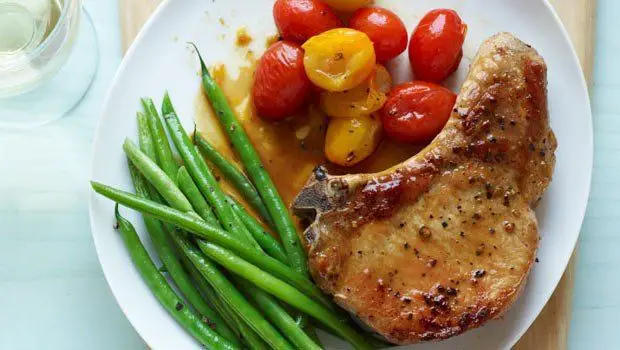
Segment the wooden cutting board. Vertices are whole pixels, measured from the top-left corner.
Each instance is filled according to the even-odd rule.
[[[566,349],[571,315],[571,306],[575,255],[574,253],[571,261],[554,294],[535,322],[514,348],[520,350],[540,349],[551,350]],[[594,53],[594,37],[596,0],[550,0],[572,39],[587,80],[591,83],[593,57]],[[127,50],[144,23],[162,0],[119,0],[120,16],[123,49]]]

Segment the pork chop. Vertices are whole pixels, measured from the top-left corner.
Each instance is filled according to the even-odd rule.
[[[445,127],[429,146],[405,162],[381,173],[332,176],[318,169],[294,201],[293,208],[297,214],[313,220],[304,233],[312,276],[322,290],[332,296],[336,302],[390,342],[404,344],[443,339],[459,334],[500,316],[511,306],[522,290],[535,258],[539,237],[534,209],[551,180],[555,161],[556,140],[549,124],[546,90],[546,66],[542,58],[534,49],[507,32],[486,39],[474,60],[450,118]]]

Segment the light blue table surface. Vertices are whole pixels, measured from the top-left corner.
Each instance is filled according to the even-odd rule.
[[[87,203],[91,143],[99,112],[106,91],[121,60],[120,37],[117,12],[117,1],[85,0],[99,34],[101,57],[99,68],[94,84],[83,102],[67,117],[46,127],[24,132],[0,132],[0,349],[144,349],[144,344],[120,311],[103,277],[91,239],[88,220]],[[620,349],[620,66],[618,59],[620,55],[620,0],[598,0],[595,71],[592,93],[595,137],[594,177],[588,212],[582,230],[578,254],[573,310],[569,345],[570,349]]]

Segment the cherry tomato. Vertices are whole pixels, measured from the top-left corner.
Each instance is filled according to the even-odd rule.
[[[311,84],[304,70],[303,59],[304,52],[298,44],[286,41],[280,41],[270,47],[261,58],[256,69],[253,91],[254,104],[260,117],[272,120],[282,120],[297,110],[305,101],[310,92]]]
[[[346,118],[352,118],[364,115],[369,115],[379,110],[384,104],[386,100],[386,95],[392,87],[392,80],[390,74],[384,66],[377,64],[373,72],[367,80],[352,89],[342,92],[323,92],[320,96],[320,107],[329,117]]]
[[[273,14],[276,25],[280,33],[284,39],[294,41],[301,44],[311,37],[331,29],[344,26],[342,22],[331,9],[326,4],[319,0],[276,0],[273,9]]]
[[[336,118],[329,121],[325,143],[325,155],[330,162],[343,166],[352,166],[369,157],[377,148],[381,140],[382,132],[381,122],[377,116],[372,115],[370,116],[361,116],[354,118]]]
[[[333,8],[339,11],[351,12],[356,10],[360,8],[371,4],[373,0],[322,0],[326,3]]]
[[[387,101],[380,113],[384,128],[388,136],[398,141],[414,143],[427,142],[434,138],[442,129],[449,118],[457,96],[448,89],[433,83],[415,81],[402,84],[394,88],[388,95]]]
[[[311,38],[302,46],[305,51],[304,64],[309,79],[316,85],[328,91],[342,91],[354,88],[368,78],[376,64],[376,58],[373,44],[367,35],[359,31],[348,28],[333,29]]]
[[[373,42],[378,62],[384,62],[392,59],[404,52],[407,47],[407,41],[408,35],[404,24],[400,18],[394,13],[386,9],[378,7],[364,8],[356,10],[349,20],[349,27],[358,30],[367,34]]]
[[[431,11],[424,16],[412,34],[409,45],[409,57],[412,69],[417,79],[434,82],[439,82],[447,77],[456,70],[462,56],[462,47],[467,30],[467,26],[455,11],[446,9],[437,9]]]

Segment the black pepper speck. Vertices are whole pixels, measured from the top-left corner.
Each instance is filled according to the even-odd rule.
[[[485,276],[486,275],[486,271],[482,269],[477,269],[479,270],[474,271],[473,276],[475,278],[480,278]]]

